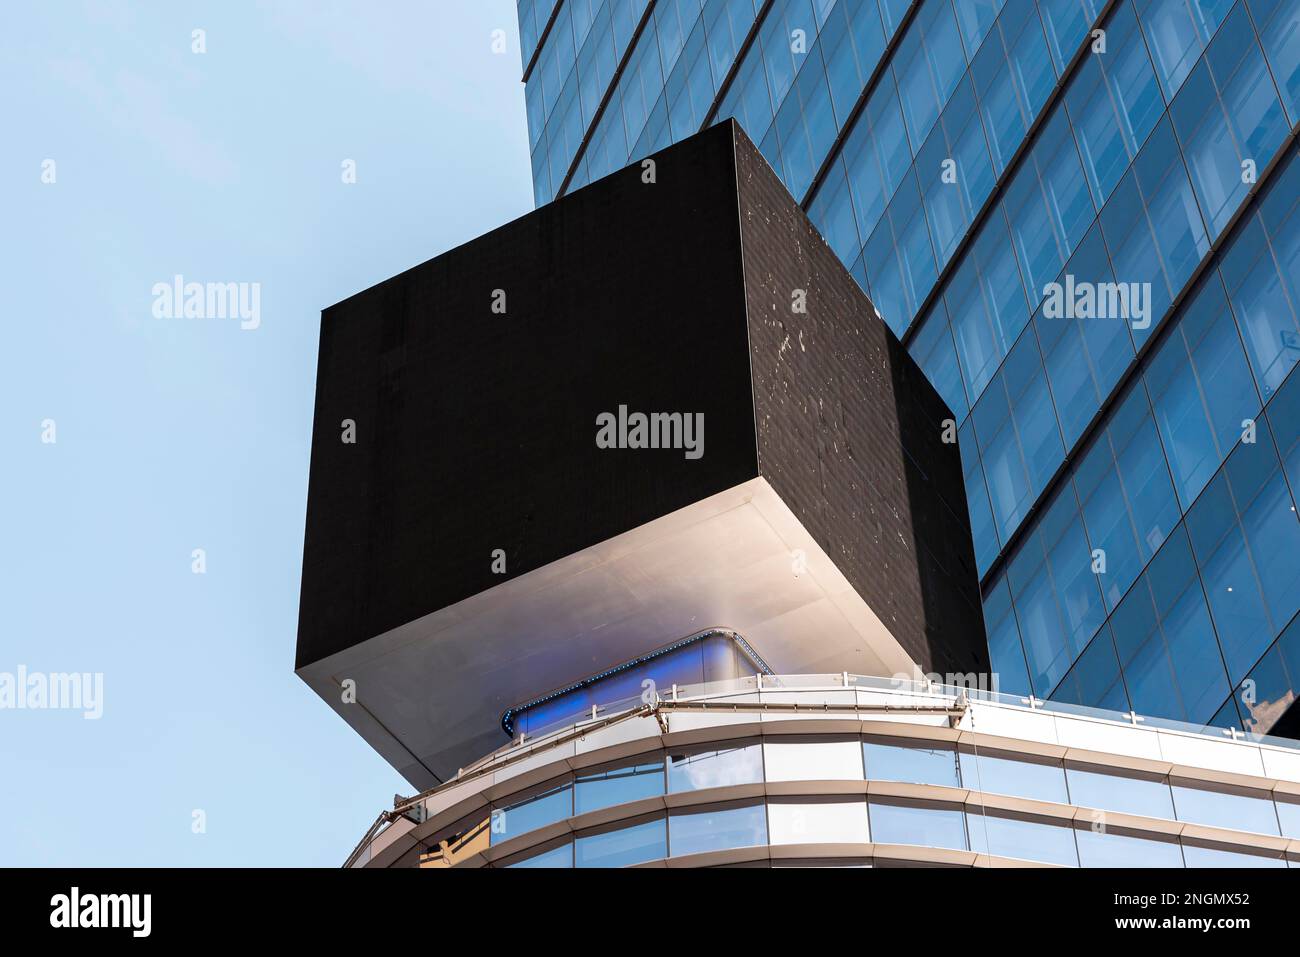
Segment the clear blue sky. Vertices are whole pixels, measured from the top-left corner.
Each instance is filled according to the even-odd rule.
[[[411,789],[292,674],[320,309],[530,210],[532,203],[514,0],[51,2],[10,5],[0,37],[0,211],[5,344],[0,361],[0,601],[0,672],[103,672],[104,717],[90,722],[76,712],[0,710],[0,865],[338,865],[394,793]],[[152,287],[179,274],[196,281],[261,283],[260,329],[218,319],[154,319]],[[357,161],[357,184],[342,183],[343,160]],[[206,550],[207,574],[190,571],[195,548]],[[205,29],[207,53],[192,53],[192,30]],[[206,834],[191,833],[194,809],[206,811]],[[491,51],[497,28],[509,38],[504,56]],[[45,419],[55,421],[55,444],[41,442]],[[55,183],[40,181],[46,159],[54,159]]]

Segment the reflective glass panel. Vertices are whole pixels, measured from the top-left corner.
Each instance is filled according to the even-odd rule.
[[[506,867],[515,868],[573,868],[574,851],[572,843],[567,842],[555,848],[511,863]]]
[[[871,836],[874,843],[910,844],[953,849],[967,849],[964,815],[961,809],[957,807],[923,805],[912,803],[872,800],[869,807]]]
[[[576,777],[575,813],[579,814],[664,793],[664,766],[662,760],[600,771],[579,772]]]
[[[956,752],[950,748],[888,744],[867,740],[862,744],[868,779],[959,787],[961,783]]]
[[[989,814],[967,812],[967,822],[972,850],[996,856],[1065,866],[1078,867],[1078,860],[1073,829],[1068,826],[1041,821]]]
[[[962,781],[966,787],[977,790],[1059,803],[1069,803],[1064,772],[1060,762],[1038,762],[1034,760],[1006,758],[982,750],[977,756],[974,752],[963,749],[960,753]]]
[[[759,782],[763,779],[762,748],[760,743],[726,749],[672,753],[668,757],[668,791],[677,792],[739,784]]]
[[[525,800],[500,808],[494,808],[491,815],[490,842],[495,844],[569,817],[573,814],[573,787],[566,784]]]
[[[575,867],[623,867],[667,857],[667,840],[666,821],[662,816],[642,823],[578,837],[575,841]]]
[[[1066,771],[1071,803],[1083,807],[1171,820],[1175,818],[1170,788],[1163,776],[1136,772],[1127,773],[1093,770],[1076,766],[1067,766]]]
[[[1194,787],[1173,783],[1173,798],[1178,820],[1213,826],[1274,835],[1280,834],[1278,820],[1273,801],[1267,796],[1225,786],[1220,788],[1201,785]]]
[[[1177,842],[1151,839],[1111,830],[1097,830],[1076,828],[1075,834],[1081,866],[1091,868],[1108,867],[1131,868],[1152,868],[1163,867],[1180,868],[1184,866],[1181,850]]]
[[[1275,851],[1272,857],[1264,853],[1256,854],[1198,845],[1186,841],[1182,844],[1186,868],[1284,868],[1288,865]]]
[[[671,856],[679,856],[716,850],[767,844],[767,833],[765,807],[761,802],[743,805],[687,812],[673,812],[669,818],[669,843]]]

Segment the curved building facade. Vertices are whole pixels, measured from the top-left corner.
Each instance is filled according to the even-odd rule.
[[[953,687],[841,674],[749,678],[654,690],[644,700],[615,702],[585,718],[530,733],[458,773],[455,779],[382,815],[347,862],[352,867],[725,867],[839,866],[1300,867],[1300,746],[1292,742]]]

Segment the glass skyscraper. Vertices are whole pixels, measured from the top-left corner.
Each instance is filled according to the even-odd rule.
[[[535,197],[540,206],[728,117],[735,117],[945,399],[956,418],[992,664],[1006,693],[1248,731],[1290,728],[1300,676],[1300,377],[1289,374],[1300,357],[1300,170],[1295,141],[1300,114],[1300,0],[519,0],[519,15]],[[1123,315],[1053,298],[1052,289],[1122,293]]]

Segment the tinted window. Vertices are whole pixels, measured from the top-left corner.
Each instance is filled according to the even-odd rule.
[[[1267,797],[1250,793],[1240,789],[1199,787],[1191,787],[1175,784],[1173,788],[1173,798],[1178,820],[1232,829],[1277,835],[1280,831],[1273,801]]]
[[[1059,763],[1039,763],[1025,760],[1000,757],[984,752],[977,754],[963,750],[960,754],[962,780],[965,786],[972,789],[1058,803],[1069,803],[1063,768]]]
[[[1261,854],[1254,854],[1196,845],[1184,842],[1183,851],[1186,868],[1221,868],[1225,867],[1268,868],[1286,868],[1286,862],[1275,852],[1272,857]]]
[[[673,813],[669,819],[669,838],[671,854],[677,856],[731,848],[761,845],[767,842],[765,807],[762,803],[725,808],[716,808],[695,812]]]
[[[664,765],[660,759],[652,762],[601,771],[579,773],[576,778],[576,794],[575,801],[576,813],[579,814],[664,793]]]
[[[761,744],[754,744],[730,749],[670,754],[668,758],[668,791],[677,792],[739,784],[759,782],[763,779],[762,756]]]
[[[575,842],[575,863],[577,867],[622,867],[667,857],[666,823],[663,817],[646,822],[601,833],[579,837]]]
[[[903,746],[866,741],[863,745],[867,779],[959,787],[960,782],[955,749],[919,746]]]
[[[505,866],[512,868],[573,868],[574,849],[571,843],[567,842],[555,848],[511,863]]]
[[[1038,821],[978,813],[968,813],[967,820],[972,850],[997,856],[1029,861],[1035,861],[1065,866],[1078,866],[1078,859],[1072,827]]]
[[[1143,838],[1113,831],[1085,829],[1076,829],[1075,834],[1081,866],[1086,867],[1130,867],[1137,868],[1160,867],[1182,867],[1184,862],[1178,843]]]
[[[564,819],[572,815],[572,786],[567,784],[523,801],[492,810],[490,843],[495,844]]]
[[[1067,767],[1066,771],[1071,803],[1084,807],[1165,819],[1174,819],[1174,810],[1169,785],[1161,775],[1126,774],[1095,771],[1077,767]]]
[[[869,806],[871,839],[875,843],[888,843],[922,845],[931,847],[967,849],[963,811],[957,808],[941,807],[872,801]]]

